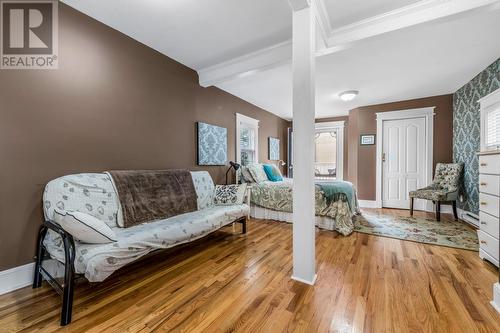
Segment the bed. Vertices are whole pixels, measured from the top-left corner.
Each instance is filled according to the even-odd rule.
[[[342,181],[321,181],[316,183],[315,188],[315,197],[316,201],[315,212],[315,224],[320,228],[330,230],[335,230],[344,235],[348,235],[352,233],[354,229],[353,216],[359,212],[359,206],[355,189],[351,183]],[[289,178],[283,178],[283,181],[269,181],[251,182],[251,202],[250,215],[255,218],[278,220],[291,223],[293,215],[292,198],[293,180]]]

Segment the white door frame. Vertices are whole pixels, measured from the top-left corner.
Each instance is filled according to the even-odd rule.
[[[334,121],[330,122],[316,123],[315,126],[315,133],[323,132],[327,132],[331,130],[335,130],[337,134],[337,138],[336,167],[336,177],[339,181],[344,179],[343,173],[344,157],[344,133],[345,121]]]
[[[433,163],[433,144],[434,112],[435,107],[428,107],[424,108],[420,108],[386,112],[382,112],[376,113],[377,119],[376,154],[376,208],[382,208],[382,192],[383,188],[382,184],[383,170],[382,166],[383,132],[383,122],[390,120],[399,120],[415,118],[425,118],[426,144],[426,169],[426,174],[424,178],[428,186],[432,181]],[[432,209],[428,205],[428,210]]]

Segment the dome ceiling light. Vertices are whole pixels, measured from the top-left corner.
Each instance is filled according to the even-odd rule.
[[[352,101],[359,93],[359,91],[355,90],[348,90],[350,91],[345,91],[339,94],[339,98],[343,101],[347,102],[348,101]]]

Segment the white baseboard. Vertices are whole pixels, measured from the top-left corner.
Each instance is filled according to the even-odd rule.
[[[358,200],[360,208],[380,208],[378,202],[374,200]]]
[[[292,279],[297,281],[300,282],[310,285],[314,285],[317,278],[317,274],[315,274],[312,281],[307,280],[293,276],[291,277]]]
[[[34,263],[30,263],[28,264],[16,267],[6,270],[0,272],[0,295],[13,291],[17,289],[25,287],[32,284],[33,279],[34,267]]]
[[[493,289],[493,299],[490,303],[496,310],[496,311],[500,313],[500,282],[499,284],[498,282],[494,284]]]

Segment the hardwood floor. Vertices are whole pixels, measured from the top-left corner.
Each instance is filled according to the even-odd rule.
[[[314,288],[291,280],[291,224],[253,219],[249,224],[247,236],[242,235],[228,227],[196,243],[162,252],[129,266],[102,283],[92,285],[83,280],[76,288],[73,321],[69,326],[59,328],[60,297],[47,285],[35,290],[28,287],[0,297],[0,331],[75,332],[307,332],[500,332],[500,315],[488,304],[492,297],[492,285],[497,279],[496,268],[480,260],[476,252],[429,245],[357,233],[344,237],[330,231],[317,231],[317,281]],[[408,215],[408,211],[382,210],[386,214]],[[443,213],[442,224],[452,217]]]

